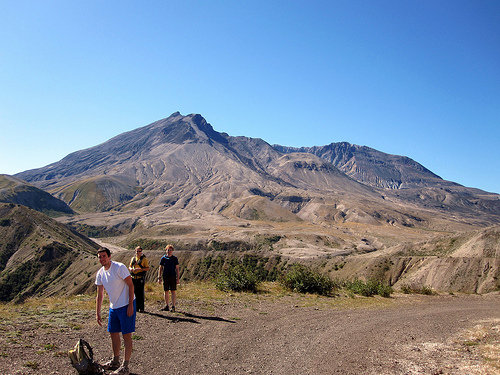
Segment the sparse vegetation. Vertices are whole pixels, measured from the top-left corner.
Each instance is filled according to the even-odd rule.
[[[256,292],[258,284],[261,282],[256,274],[252,272],[250,268],[246,267],[242,264],[233,264],[221,271],[215,280],[215,285],[219,290],[228,291],[239,291],[237,292],[245,291]]]
[[[402,292],[406,294],[418,294],[429,295],[433,295],[438,294],[433,289],[425,285],[416,287],[417,286],[413,286],[406,284],[405,284],[401,286],[401,292]]]
[[[34,361],[29,361],[25,363],[24,362],[24,366],[36,370],[40,367],[39,366],[38,362]]]
[[[86,224],[76,223],[69,223],[68,226],[77,232],[91,238],[109,237],[116,236],[122,234],[122,232],[118,230],[113,228],[109,228],[102,226],[94,226]]]
[[[344,282],[344,287],[349,291],[355,294],[367,297],[378,295],[385,297],[390,297],[393,291],[392,287],[381,282],[376,280],[371,279],[366,281],[364,281],[357,279],[352,280]]]
[[[301,293],[310,293],[322,295],[330,295],[339,285],[327,276],[315,271],[308,267],[300,264],[294,264],[279,277],[280,282],[286,289]]]

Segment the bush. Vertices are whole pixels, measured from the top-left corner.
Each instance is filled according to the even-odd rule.
[[[356,278],[354,281],[349,281],[345,282],[344,287],[348,290],[355,294],[356,294],[368,297],[370,296],[379,295],[383,297],[389,297],[393,291],[392,287],[375,280],[368,280],[365,282]]]
[[[401,291],[406,294],[418,294],[429,295],[433,295],[437,294],[433,289],[425,285],[420,287],[411,286],[406,284],[401,286]]]
[[[257,289],[257,287],[260,282],[255,274],[241,264],[234,264],[222,270],[216,278],[215,283],[216,288],[220,290],[227,291],[248,291],[255,292]]]
[[[337,286],[335,282],[331,280],[328,276],[321,274],[301,264],[294,264],[280,276],[280,283],[289,290],[301,293],[310,293],[322,295],[330,295]]]

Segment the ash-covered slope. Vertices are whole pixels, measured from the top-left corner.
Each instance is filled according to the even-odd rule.
[[[397,189],[434,186],[440,185],[447,186],[457,184],[443,180],[438,176],[417,162],[407,157],[403,156],[387,154],[368,147],[355,145],[345,142],[338,142],[324,146],[304,147],[298,148],[275,145],[273,146],[277,151],[285,153],[297,152],[313,154],[327,160],[349,176],[358,181],[367,185],[382,188]]]
[[[42,190],[30,185],[19,179],[5,174],[0,174],[0,202],[20,204],[52,216],[65,215],[73,213],[72,209],[64,202],[54,197],[50,194]]]
[[[386,198],[408,206],[415,206],[423,209],[436,210],[452,217],[462,216],[472,223],[480,225],[498,224],[500,220],[500,195],[483,191],[478,189],[466,187],[453,182],[444,180],[417,162],[405,156],[387,154],[365,146],[352,145],[346,142],[340,142],[322,146],[294,148],[277,145],[272,146],[278,151],[285,153],[303,153],[315,155],[331,163],[348,176],[361,183],[378,189]]]
[[[95,250],[99,247],[93,241],[73,231],[64,225],[37,211],[28,208],[23,205],[0,203],[0,269],[0,301],[8,301],[14,299],[20,299],[37,294],[74,293],[84,291],[92,285],[93,277],[92,271],[97,270],[98,266],[96,261]]]
[[[303,154],[284,156],[262,140],[243,137],[232,137],[226,134],[217,132],[199,115],[184,116],[175,113],[169,117],[146,126],[117,136],[98,146],[72,153],[60,161],[45,167],[20,173],[18,177],[49,191],[80,212],[98,212],[111,210],[130,211],[147,207],[151,211],[158,212],[167,210],[187,213],[222,211],[231,206],[235,213],[234,205],[248,205],[247,197],[262,196],[261,192],[266,191],[265,199],[274,200],[276,204],[286,205],[288,196],[299,196],[307,200],[316,194],[344,195],[345,191],[370,197],[383,203],[381,196],[372,189],[357,182],[316,156]]]
[[[63,200],[78,213],[109,212],[108,219],[121,228],[117,215],[111,219],[111,213],[119,213],[122,221],[136,225],[138,218],[147,226],[158,224],[161,218],[179,219],[200,217],[206,214],[241,217],[246,219],[287,220],[305,220],[317,223],[333,221],[352,221],[376,224],[401,224],[407,226],[426,226],[433,220],[458,222],[476,225],[490,225],[500,222],[500,202],[498,195],[467,188],[443,180],[411,159],[384,154],[372,149],[344,144],[334,144],[320,148],[294,150],[277,146],[273,147],[261,139],[234,137],[216,131],[198,114],[183,116],[178,112],[169,117],[138,129],[121,134],[98,146],[72,153],[60,161],[44,167],[15,175]]]

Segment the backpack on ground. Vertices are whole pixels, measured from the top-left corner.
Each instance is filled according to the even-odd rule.
[[[68,356],[69,356],[72,366],[77,370],[80,375],[101,375],[105,373],[101,365],[93,360],[93,351],[89,343],[80,338],[74,348],[68,352]]]

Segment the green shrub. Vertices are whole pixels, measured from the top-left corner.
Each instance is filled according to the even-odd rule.
[[[383,297],[389,297],[393,291],[392,287],[375,280],[367,280],[366,282],[356,279],[352,281],[348,281],[344,283],[344,287],[349,291],[356,294],[368,297],[376,295],[380,295]]]
[[[280,276],[279,280],[282,285],[289,290],[301,293],[309,293],[323,295],[330,295],[337,286],[336,283],[327,276],[312,270],[310,268],[300,264],[294,264]]]
[[[416,294],[431,295],[435,295],[436,293],[433,289],[425,285],[420,287],[411,286],[407,284],[405,284],[401,286],[401,291],[406,294]]]
[[[248,291],[255,292],[259,283],[258,277],[250,270],[246,268],[241,264],[233,264],[226,268],[221,271],[215,280],[215,285],[219,290],[228,291]]]

